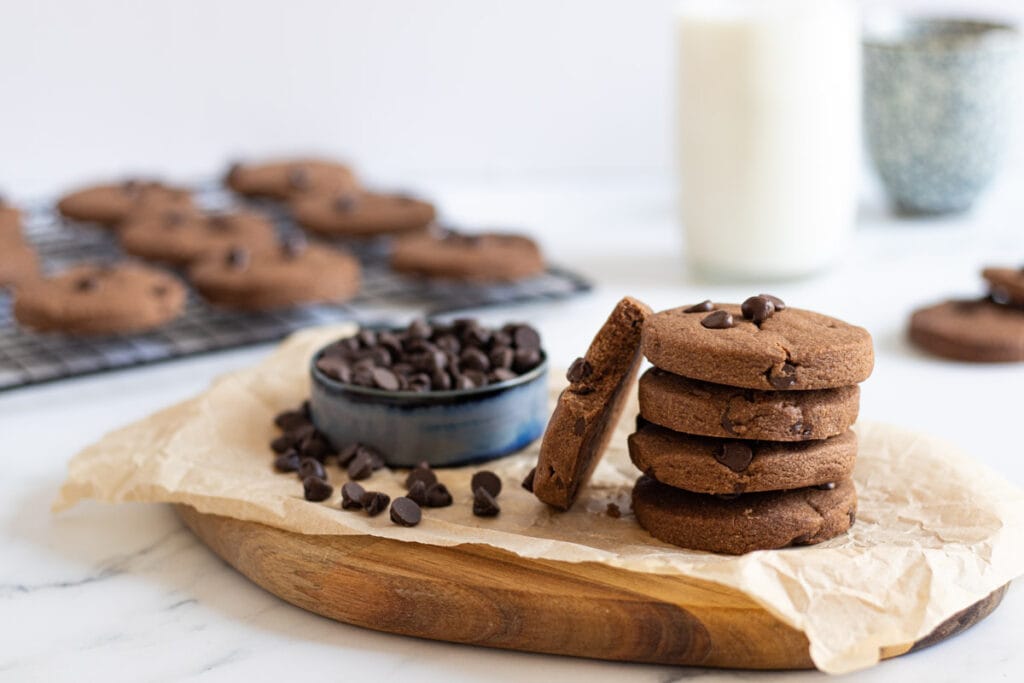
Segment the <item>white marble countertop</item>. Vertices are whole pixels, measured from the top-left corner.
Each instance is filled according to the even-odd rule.
[[[101,680],[105,681],[318,679],[447,681],[520,680],[596,681],[709,679],[806,680],[822,677],[819,673],[741,673],[612,663],[481,649],[386,635],[337,623],[296,609],[258,588],[215,557],[184,528],[167,506],[86,504],[56,517],[48,512],[70,456],[105,432],[200,391],[216,375],[251,363],[267,351],[261,347],[0,394],[0,449],[6,465],[0,488],[0,681]],[[875,337],[878,365],[863,389],[862,415],[929,432],[954,442],[1019,486],[1024,484],[1024,451],[1013,426],[1019,419],[1024,366],[977,367],[938,361],[919,354],[903,340],[904,321],[912,306],[951,294],[981,293],[977,271],[985,262],[1024,263],[1024,195],[1013,190],[1024,178],[1008,177],[973,215],[949,220],[895,221],[873,203],[865,208],[855,245],[844,263],[813,280],[775,285],[705,285],[690,278],[682,264],[668,180],[653,177],[573,181],[550,178],[542,183],[430,181],[419,185],[439,198],[452,218],[529,225],[553,257],[591,275],[600,286],[593,294],[572,301],[487,312],[484,320],[528,319],[539,325],[555,363],[566,363],[579,354],[617,297],[632,293],[658,308],[704,299],[737,300],[765,288],[802,307],[822,310],[868,327]],[[1024,666],[1024,597],[1016,585],[997,612],[973,630],[941,645],[847,677],[854,681],[923,680],[1019,680]]]

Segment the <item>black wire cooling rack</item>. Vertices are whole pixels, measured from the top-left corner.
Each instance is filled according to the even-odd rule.
[[[51,381],[278,340],[302,327],[349,320],[378,323],[397,307],[428,316],[468,309],[564,298],[590,290],[589,281],[568,270],[552,267],[540,276],[513,284],[476,285],[409,278],[389,270],[384,243],[367,243],[353,249],[363,265],[363,284],[359,296],[344,305],[313,305],[266,313],[244,313],[212,308],[191,291],[184,315],[158,330],[143,334],[90,337],[34,333],[18,326],[11,313],[11,296],[0,291],[0,391]],[[111,233],[89,225],[67,225],[52,208],[52,202],[28,207],[25,218],[25,235],[36,248],[46,271],[57,271],[77,262],[111,262],[123,257]],[[196,189],[200,202],[211,208],[223,208],[239,202],[213,185]],[[283,211],[267,203],[258,207],[273,214],[283,234],[298,230]]]

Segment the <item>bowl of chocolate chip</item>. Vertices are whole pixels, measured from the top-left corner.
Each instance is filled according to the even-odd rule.
[[[521,450],[542,435],[548,416],[547,361],[538,332],[529,325],[513,323],[492,330],[471,319],[456,319],[451,324],[418,320],[403,328],[368,328],[323,347],[311,359],[310,415],[316,427],[338,448],[354,442],[369,445],[385,455],[388,466],[411,467],[425,461],[432,466],[457,466],[494,459]]]

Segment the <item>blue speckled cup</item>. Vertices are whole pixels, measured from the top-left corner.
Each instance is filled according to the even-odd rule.
[[[868,147],[883,184],[898,208],[903,212],[940,214],[966,211],[996,175],[1009,142],[1017,85],[1020,36],[1011,26],[992,23],[955,20],[901,19],[867,25],[864,43],[865,130]]]
[[[338,447],[357,442],[373,446],[385,456],[388,465],[395,467],[412,467],[425,460],[432,466],[458,466],[495,459],[521,450],[542,435],[548,419],[547,358],[536,368],[512,380],[471,390],[420,392],[387,391],[341,383],[330,378],[315,367],[322,350],[314,354],[311,363],[311,416],[316,427]]]

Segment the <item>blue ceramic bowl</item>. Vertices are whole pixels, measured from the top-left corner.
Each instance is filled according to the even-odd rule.
[[[542,352],[542,363],[529,372],[512,380],[475,389],[425,392],[389,391],[341,383],[329,377],[315,367],[323,352],[322,348],[312,358],[310,368],[312,378],[310,404],[313,424],[338,447],[357,442],[374,447],[384,455],[390,467],[413,467],[424,460],[432,466],[458,466],[495,459],[521,450],[542,435],[548,418],[547,358]]]

